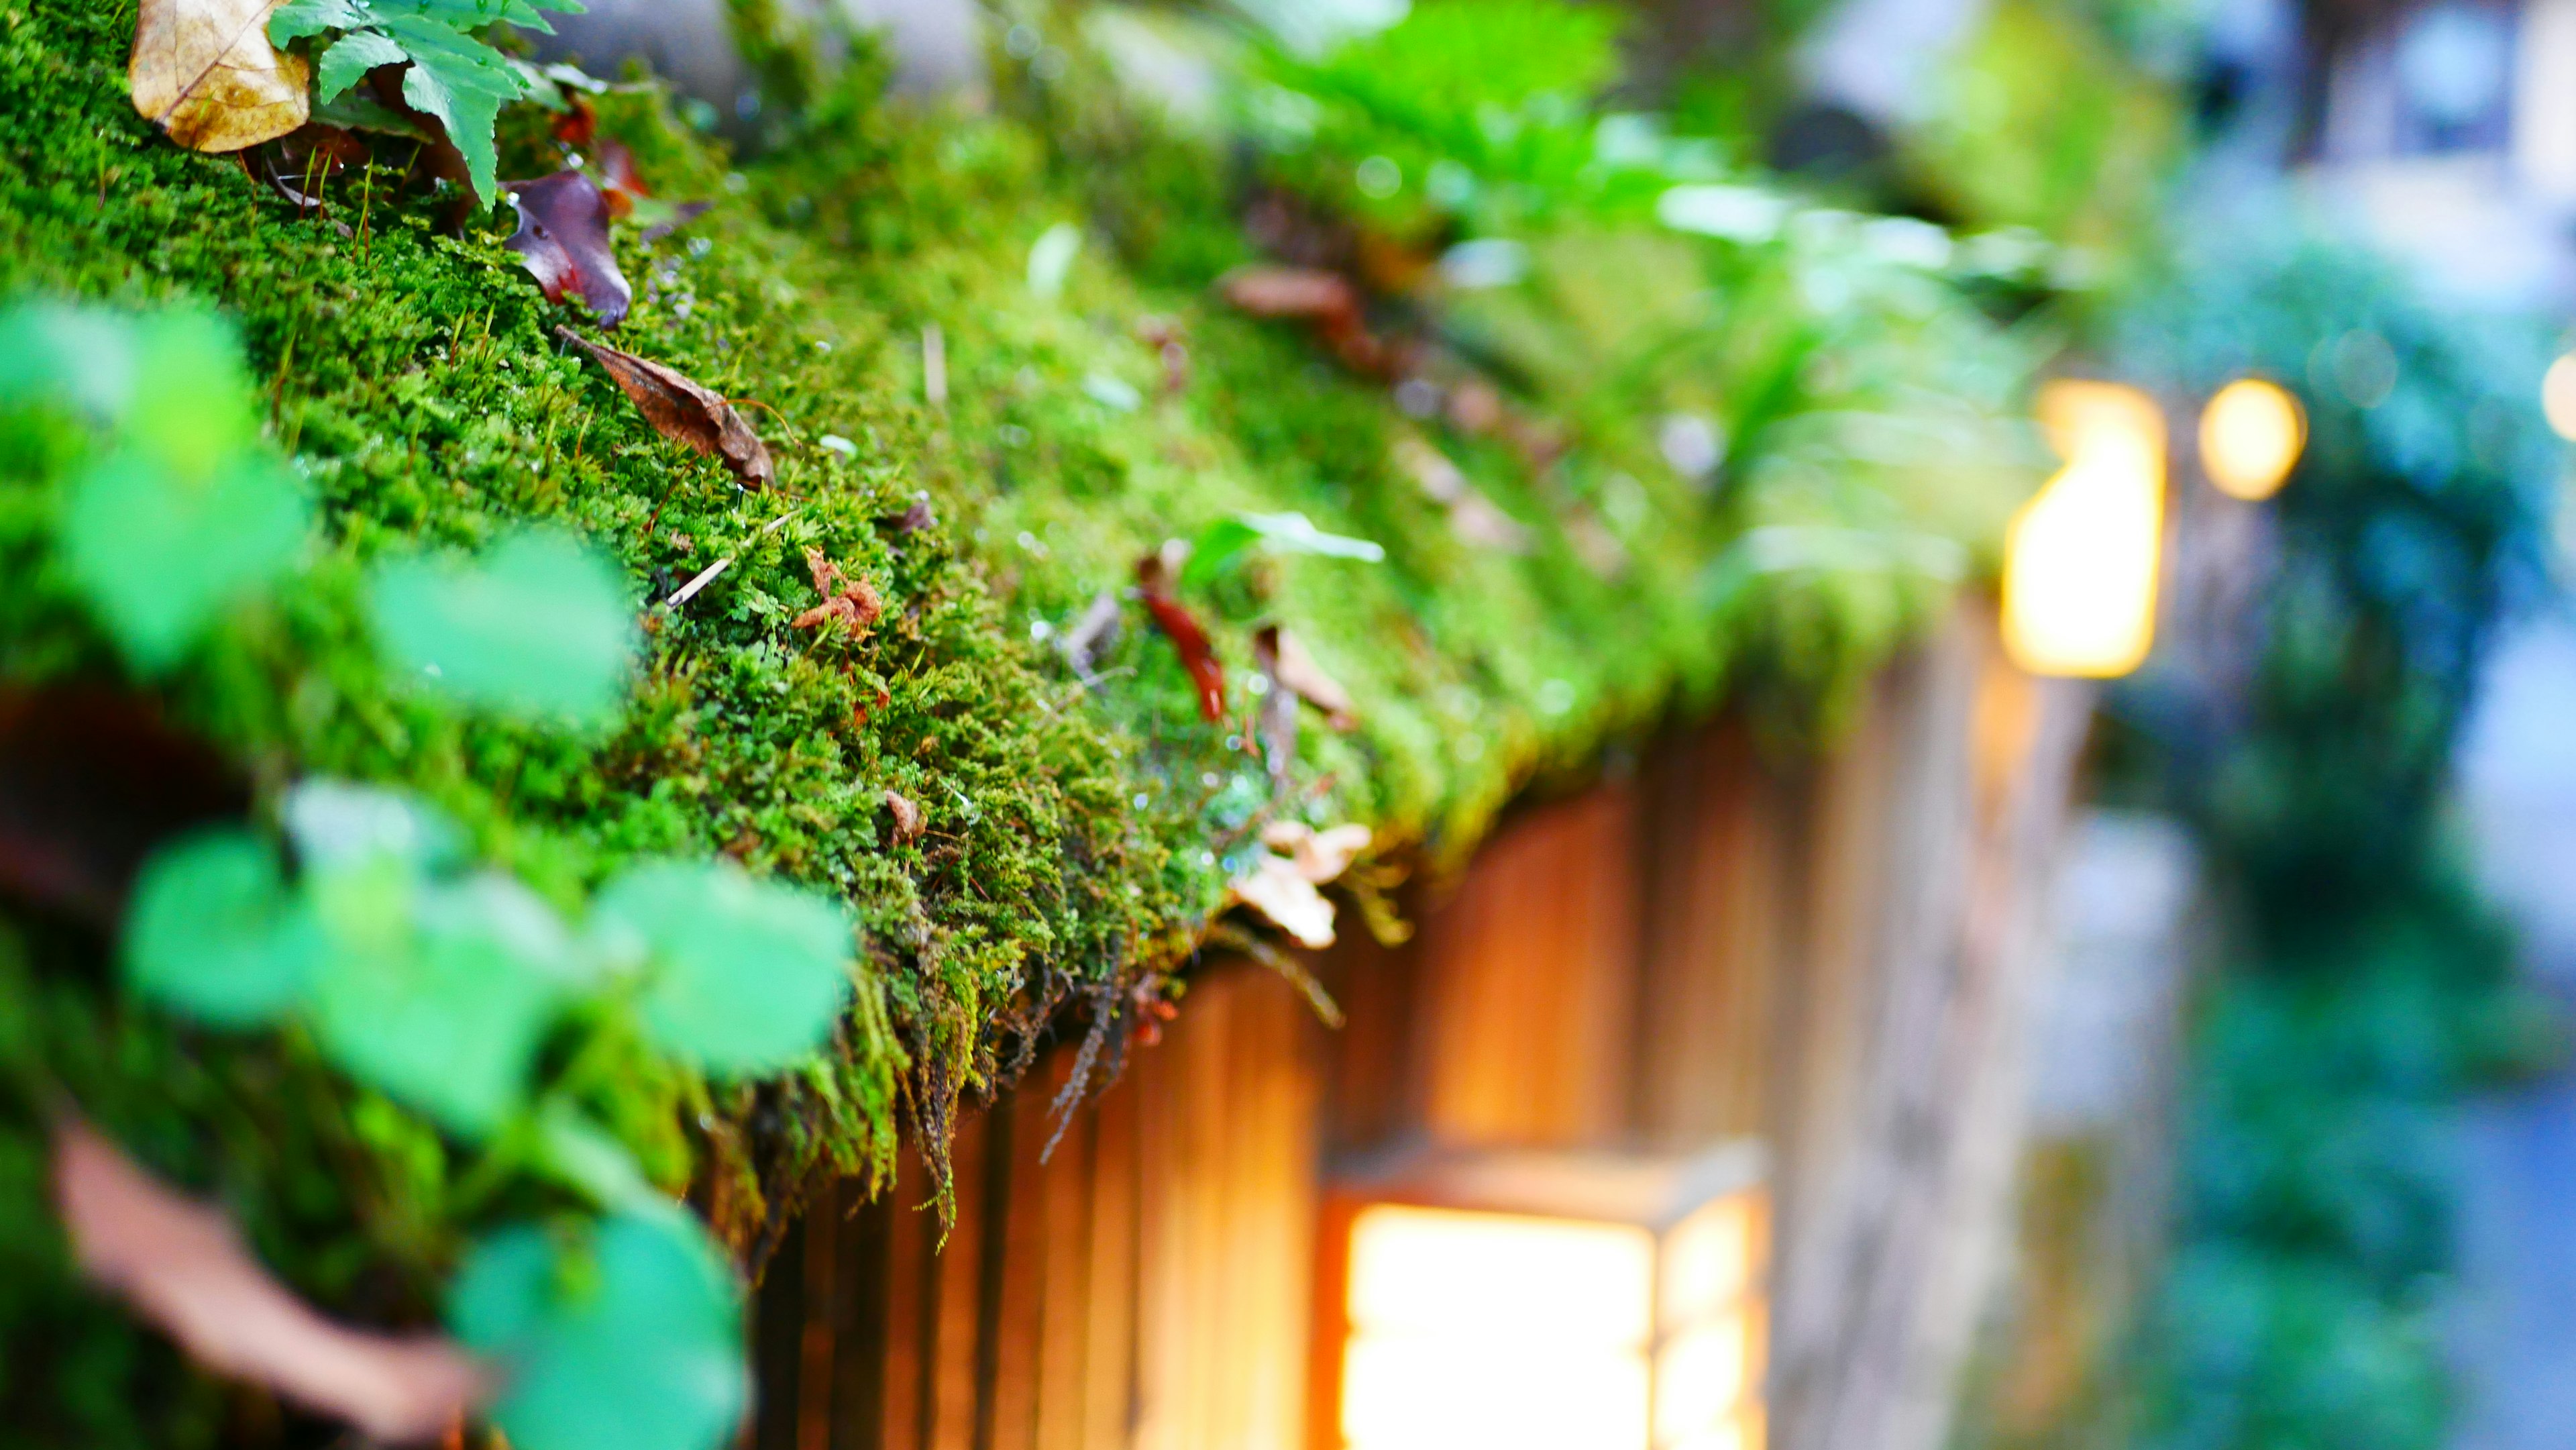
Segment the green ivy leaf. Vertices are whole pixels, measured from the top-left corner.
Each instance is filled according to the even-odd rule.
[[[467,703],[526,720],[565,719],[585,726],[604,722],[614,714],[637,644],[638,632],[627,590],[614,564],[567,532],[541,528],[511,536],[470,565],[409,557],[379,567],[369,597],[377,634],[390,657],[420,674],[429,686]]]
[[[731,1274],[701,1228],[680,1209],[657,1203],[633,1205],[605,1219],[581,1252],[567,1252],[533,1226],[508,1229],[481,1243],[460,1271],[451,1294],[449,1322],[462,1343],[504,1366],[508,1388],[491,1417],[518,1450],[713,1450],[735,1429],[748,1401],[737,1297]]]
[[[512,878],[490,873],[451,884],[423,883],[393,857],[381,856],[360,865],[332,868],[307,877],[318,943],[308,1007],[316,1034],[334,1060],[350,1073],[469,1137],[487,1134],[521,1103],[537,1049],[572,984],[570,938],[550,908]]]
[[[310,504],[294,479],[261,442],[237,338],[227,324],[207,313],[182,310],[132,322],[104,312],[35,307],[14,315],[0,331],[0,344],[30,349],[5,367],[12,392],[41,387],[68,397],[114,431],[115,445],[75,477],[63,498],[56,539],[67,574],[130,663],[149,672],[168,668],[221,611],[257,590],[295,560],[310,531]],[[41,383],[16,376],[24,370],[52,379]]]
[[[293,1005],[304,984],[309,959],[286,929],[291,903],[275,848],[244,830],[223,828],[191,836],[157,853],[141,875],[126,923],[123,953],[128,978],[138,991],[190,1016],[221,1026],[244,1027],[273,1021]]]
[[[633,867],[606,886],[594,905],[594,924],[606,959],[642,966],[641,1008],[646,1035],[658,1046],[708,1071],[728,1075],[754,1075],[788,1066],[824,1044],[849,992],[854,929],[842,907],[810,892],[752,878],[730,862],[703,863],[657,862]]]

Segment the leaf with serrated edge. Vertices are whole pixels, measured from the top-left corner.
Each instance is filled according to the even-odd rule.
[[[204,152],[232,152],[287,134],[305,123],[310,113],[309,67],[301,57],[274,49],[264,27],[277,0],[141,0],[129,73],[130,96],[138,112],[161,127],[179,144]]]

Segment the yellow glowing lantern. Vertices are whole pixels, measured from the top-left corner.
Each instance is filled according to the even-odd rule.
[[[2037,418],[2066,465],[2019,512],[2009,526],[2003,588],[2003,633],[2008,652],[2021,668],[2042,675],[2116,677],[2142,664],[2153,641],[2161,551],[2166,463],[2166,424],[2156,404],[2138,389],[2104,382],[2055,381],[2042,388]]]
[[[1341,1184],[1326,1206],[1326,1299],[1317,1364],[1325,1420],[1349,1450],[1761,1450],[1767,1214],[1758,1147],[1735,1145],[1697,1159],[1642,1155],[1493,1152],[1411,1156]]]
[[[2268,498],[2284,484],[2305,446],[2307,425],[2303,409],[2292,394],[2266,379],[2242,378],[2227,385],[2211,398],[2201,417],[2199,439],[2202,462],[2210,482],[2222,492],[2248,502]]]
[[[2576,442],[2576,352],[2558,358],[2544,375],[2542,394],[2544,414],[2549,426],[2563,439]]]

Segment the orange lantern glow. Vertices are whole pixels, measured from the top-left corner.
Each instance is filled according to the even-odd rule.
[[[2037,418],[2066,465],[2017,513],[2008,530],[2003,590],[2003,641],[2016,664],[2033,674],[2103,678],[2128,674],[2144,661],[2153,641],[2161,556],[2166,460],[2166,422],[2154,402],[2136,388],[2101,381],[2056,381],[2042,388]]]
[[[1319,1365],[1330,1415],[1346,1450],[1424,1450],[1473,1444],[1480,1450],[1760,1450],[1767,1203],[1760,1187],[1759,1150],[1742,1144],[1698,1160],[1617,1154],[1481,1153],[1413,1158],[1343,1185],[1329,1207],[1326,1264],[1333,1267]]]

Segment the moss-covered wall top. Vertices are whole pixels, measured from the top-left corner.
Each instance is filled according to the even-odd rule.
[[[286,581],[159,671],[139,671],[95,617],[55,540],[76,441],[32,413],[0,428],[0,686],[17,702],[102,690],[226,761],[265,831],[299,780],[396,786],[457,825],[463,853],[567,911],[636,860],[725,858],[845,904],[858,930],[854,993],[826,1053],[741,1081],[675,1061],[613,1014],[569,1017],[543,1045],[546,1081],[667,1189],[685,1186],[745,1250],[811,1163],[882,1171],[905,1125],[934,1156],[959,1097],[991,1090],[1065,1008],[1113,1056],[1181,994],[1188,960],[1293,824],[1371,833],[1342,890],[1380,930],[1394,872],[1461,857],[1516,789],[1730,691],[1787,733],[1830,723],[1834,701],[1990,561],[2003,517],[2036,476],[2014,407],[2031,356],[1981,320],[1967,292],[2018,263],[1920,226],[1792,205],[1637,118],[1601,117],[1542,75],[1508,101],[1508,147],[1468,79],[1431,77],[1401,106],[1349,78],[1403,73],[1403,46],[1339,72],[1269,53],[1242,63],[1269,122],[1210,136],[1119,100],[1078,14],[1034,17],[1046,43],[1008,48],[998,114],[914,112],[878,102],[864,62],[832,81],[780,64],[796,105],[759,159],[730,159],[644,84],[595,94],[596,141],[564,142],[534,102],[502,114],[501,175],[552,173],[613,139],[657,198],[711,203],[683,227],[615,232],[633,309],[611,334],[576,302],[551,303],[505,243],[511,219],[384,163],[277,176],[275,153],[192,154],[136,114],[125,84],[135,5],[4,0],[0,28],[0,298],[73,298],[142,314],[208,308],[238,331],[263,431],[319,506],[316,539]],[[0,1322],[10,1416],[97,1445],[207,1431],[234,1411],[201,1381],[154,1402],[131,1389],[168,1369],[68,1281],[43,1191],[46,1116],[67,1099],[162,1173],[217,1196],[305,1295],[372,1323],[421,1322],[472,1234],[558,1201],[511,1131],[477,1137],[347,1074],[303,1025],[226,1032],[139,1004],[117,985],[113,928],[39,901],[0,908]],[[580,728],[474,710],[389,663],[368,607],[386,561],[484,551],[534,520],[566,526],[617,562],[643,646],[613,720]],[[662,436],[561,326],[677,369],[735,403],[775,460],[765,488]],[[1275,708],[1303,664],[1348,694],[1346,708]],[[846,581],[866,586],[874,616],[808,617]],[[1322,276],[1351,290],[1330,308],[1279,301]],[[1210,637],[1215,674],[1175,644],[1193,622]],[[1257,945],[1278,928],[1255,912],[1226,930]]]

